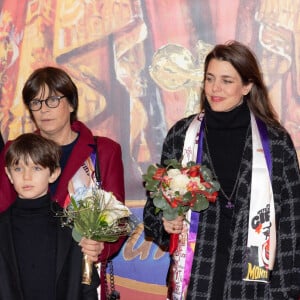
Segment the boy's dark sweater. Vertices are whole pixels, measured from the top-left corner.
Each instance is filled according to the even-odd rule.
[[[53,215],[50,208],[50,195],[48,194],[36,199],[23,199],[17,198],[15,202],[12,206],[11,214],[13,238],[15,247],[24,297],[27,300],[51,300],[55,299],[55,277],[56,255],[56,244],[57,220]]]

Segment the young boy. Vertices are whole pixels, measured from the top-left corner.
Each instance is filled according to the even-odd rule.
[[[91,285],[81,285],[82,273],[82,254],[81,249],[73,239],[70,228],[61,226],[60,218],[54,216],[60,208],[50,198],[48,191],[48,184],[54,182],[60,174],[59,160],[60,156],[60,147],[55,143],[36,134],[23,134],[13,141],[5,154],[6,172],[18,195],[16,200],[10,208],[0,215],[0,235],[1,239],[0,248],[0,300],[94,300],[98,299],[97,290],[99,283],[99,275],[94,267]]]

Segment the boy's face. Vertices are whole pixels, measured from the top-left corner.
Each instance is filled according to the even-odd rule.
[[[18,165],[14,165],[8,168],[5,168],[7,174],[17,193],[20,198],[29,199],[35,199],[40,197],[46,194],[48,190],[48,184],[54,182],[60,174],[60,168],[56,169],[51,175],[49,168],[45,168],[41,166],[36,164],[29,158],[27,164],[25,164],[24,160],[20,158]]]

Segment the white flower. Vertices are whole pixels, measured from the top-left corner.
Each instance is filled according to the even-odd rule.
[[[170,184],[170,189],[174,191],[178,191],[181,195],[185,194],[187,191],[186,187],[190,180],[189,179],[186,175],[179,173],[179,174],[171,179]]]
[[[194,178],[190,178],[190,183],[196,183],[198,187],[204,186],[200,183],[200,178],[198,177],[192,177]]]
[[[115,221],[122,218],[127,217],[131,214],[130,210],[121,202],[118,200],[116,198],[111,192],[107,192],[103,190],[101,190],[102,201],[103,203],[103,215],[106,222],[110,225]]]
[[[178,169],[170,169],[167,171],[167,175],[171,178],[173,178],[181,174],[180,170]]]

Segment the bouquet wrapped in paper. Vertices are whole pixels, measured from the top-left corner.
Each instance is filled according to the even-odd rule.
[[[165,161],[166,167],[160,167],[156,165],[150,165],[147,170],[147,173],[143,175],[146,190],[150,192],[150,196],[156,209],[156,213],[162,211],[164,217],[168,220],[173,220],[178,216],[183,215],[190,209],[199,212],[208,208],[210,202],[214,203],[216,200],[220,186],[218,182],[213,179],[212,172],[206,166],[198,164],[192,161],[188,162],[186,166],[182,166],[181,163],[174,159]],[[169,251],[171,254],[176,250],[178,242],[178,234],[171,234],[170,245],[170,249]]]
[[[97,188],[89,188],[81,187],[75,191],[74,195],[70,199],[70,204],[63,210],[63,225],[67,225],[72,227],[72,237],[78,242],[84,237],[97,241],[108,242],[114,242],[118,240],[120,236],[128,236],[132,230],[129,218],[131,212],[125,205],[116,199],[113,193]],[[83,274],[82,283],[90,285],[92,268],[93,263],[88,260],[85,255],[83,258]]]

